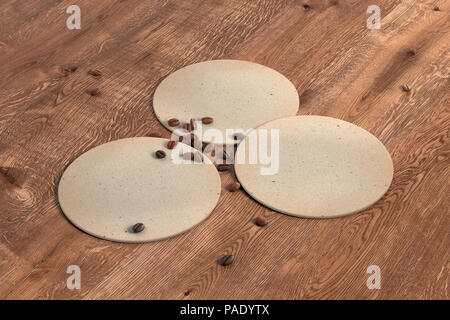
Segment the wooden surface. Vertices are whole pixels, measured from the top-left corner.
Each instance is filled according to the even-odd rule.
[[[304,2],[289,0],[232,0],[76,1],[81,9],[81,30],[67,30],[65,9],[74,1],[31,1],[3,0],[0,4],[0,65],[0,299],[138,298],[153,299],[239,298],[266,299],[414,299],[449,299],[449,182],[450,178],[449,117],[449,1],[381,1],[382,30],[367,30],[367,8],[374,1],[308,1],[309,7],[304,8]],[[73,159],[93,147],[111,140],[144,135],[154,129],[170,135],[157,121],[152,111],[151,97],[160,80],[177,69],[196,62],[220,58],[230,58],[254,61],[278,70],[292,81],[301,95],[300,114],[326,115],[350,121],[370,131],[384,143],[392,155],[395,168],[394,180],[387,194],[372,207],[356,215],[330,220],[301,219],[276,213],[259,205],[243,192],[230,193],[223,190],[218,206],[206,221],[187,233],[165,241],[138,245],[114,243],[97,239],[78,230],[65,219],[57,204],[55,190],[61,173]],[[368,265],[380,265],[382,280],[380,291],[366,288]],[[68,265],[79,265],[82,273],[80,290],[66,289]],[[216,260],[226,253],[236,254],[235,263],[227,268],[217,265]],[[265,214],[271,222],[264,229],[253,225],[252,218]],[[93,68],[103,71],[102,79],[95,79],[86,73]],[[93,87],[101,88],[101,96],[91,97],[84,92]],[[229,173],[221,173],[223,187],[233,180]],[[403,83],[412,87],[410,92],[401,91]]]

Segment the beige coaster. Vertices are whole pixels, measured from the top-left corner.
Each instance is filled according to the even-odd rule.
[[[299,104],[299,97],[295,87],[288,79],[278,72],[262,65],[250,62],[235,60],[215,60],[195,64],[185,67],[171,74],[161,82],[154,94],[153,105],[156,116],[165,127],[172,131],[180,127],[192,118],[199,120],[204,117],[213,117],[214,123],[207,125],[203,125],[203,133],[194,132],[206,142],[233,144],[235,143],[232,133],[227,133],[226,129],[240,129],[245,132],[268,121],[297,114]],[[203,134],[208,129],[219,129],[222,136],[221,140],[211,136],[214,132]],[[179,119],[182,123],[177,127],[168,126],[168,120],[174,118]]]
[[[235,171],[238,179],[245,190],[255,199],[267,207],[280,212],[300,217],[323,218],[337,217],[358,212],[370,206],[380,199],[388,189],[393,177],[393,165],[390,155],[382,143],[370,133],[359,127],[348,122],[329,117],[315,116],[299,116],[275,120],[261,126],[253,132],[260,138],[264,128],[268,130],[268,137],[271,137],[271,129],[279,129],[279,171],[274,175],[262,175],[260,169],[271,165],[255,164],[242,164],[242,157],[249,159],[248,152],[251,134],[240,144],[236,153]],[[269,155],[272,145],[267,137],[268,145]],[[272,162],[276,155],[272,154]]]
[[[61,207],[68,219],[82,230],[97,237],[114,241],[129,242],[144,242],[162,239],[173,236],[188,230],[202,221],[212,212],[219,198],[221,187],[220,178],[214,166],[205,156],[205,163],[195,164],[175,164],[171,158],[172,152],[166,148],[167,139],[142,137],[118,140],[101,145],[85,153],[78,158],[66,169],[59,183],[58,196]],[[141,233],[133,233],[131,227],[137,223],[143,223],[146,227]],[[162,150],[168,155],[160,160],[155,155],[156,150]],[[173,158],[179,158],[178,150],[174,149]]]

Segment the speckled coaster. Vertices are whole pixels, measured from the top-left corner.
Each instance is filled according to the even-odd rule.
[[[255,131],[261,139],[260,129],[267,129],[269,138],[271,129],[279,129],[279,171],[272,175],[262,175],[260,169],[270,167],[268,164],[249,164],[249,161],[234,164],[236,175],[243,188],[257,201],[274,210],[294,216],[316,218],[326,218],[342,216],[358,212],[370,206],[380,199],[388,189],[393,177],[393,164],[389,153],[381,142],[367,131],[348,122],[333,118],[320,116],[297,116],[275,120],[262,125]],[[249,135],[239,146],[236,153],[236,162],[244,156],[248,159]],[[268,137],[269,150],[270,155],[271,144]]]
[[[211,213],[218,201],[221,189],[220,179],[217,170],[205,156],[205,163],[194,164],[176,163],[172,160],[179,157],[179,150],[174,150],[173,154],[166,147],[167,139],[142,137],[118,140],[101,145],[85,153],[75,160],[65,171],[60,181],[58,191],[58,199],[64,213],[71,222],[82,230],[97,237],[114,241],[127,242],[144,242],[162,239],[176,235],[188,230],[202,221]],[[141,233],[133,233],[131,227],[137,223],[143,223],[146,227]],[[155,155],[156,150],[163,150],[168,155],[160,160]]]
[[[172,131],[182,126],[184,122],[188,122],[191,118],[199,120],[204,117],[214,117],[214,123],[207,125],[203,125],[203,131],[210,129],[218,129],[222,135],[222,139],[195,132],[198,136],[202,136],[204,142],[222,144],[235,144],[232,134],[227,134],[226,129],[241,129],[245,132],[266,122],[279,118],[296,115],[299,105],[299,98],[296,88],[288,79],[278,72],[262,65],[246,61],[232,60],[215,60],[195,64],[182,68],[171,74],[160,83],[155,92],[153,100],[153,108],[158,119],[165,127]],[[180,119],[181,123],[179,127],[172,127],[168,125],[168,120],[172,118]]]

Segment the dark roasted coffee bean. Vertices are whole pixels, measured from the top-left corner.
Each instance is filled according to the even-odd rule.
[[[409,58],[414,58],[416,54],[415,50],[411,49],[406,52],[406,53]]]
[[[182,156],[184,160],[194,160],[194,154],[191,152],[187,152],[189,153],[184,153]]]
[[[143,231],[145,228],[144,224],[142,223],[135,223],[137,224],[133,225],[132,229],[134,233],[138,233]]]
[[[187,123],[183,124],[182,128],[187,131],[189,132],[193,130],[192,129],[190,123]]]
[[[99,77],[103,74],[98,70],[90,70],[89,69],[88,74],[94,77]]]
[[[190,137],[191,141],[191,146],[196,149],[201,151],[203,146],[202,143],[199,138],[195,134],[191,133]]]
[[[202,123],[207,125],[213,123],[214,119],[211,117],[204,117],[200,120],[202,120]]]
[[[170,149],[174,149],[178,142],[176,141],[168,141],[167,144],[167,148]]]
[[[91,96],[98,96],[100,94],[100,90],[97,88],[93,88],[95,89],[91,89],[88,91]]]
[[[165,158],[166,157],[166,153],[162,150],[159,150],[155,152],[156,157],[159,159]]]
[[[222,156],[223,160],[231,161],[231,156],[227,153],[228,152],[224,150],[222,153]]]
[[[147,135],[150,137],[162,137],[162,134],[159,132],[152,132]]]
[[[196,121],[193,117],[191,120],[190,118],[190,125],[193,131],[194,130],[196,129]]]
[[[408,92],[412,89],[406,84],[405,84],[403,85],[402,86],[402,90],[406,92]]]
[[[203,162],[203,156],[201,152],[195,152],[194,155],[194,161],[199,163]]]
[[[223,266],[227,266],[232,264],[234,261],[234,255],[230,254],[228,254],[219,259],[219,264]]]
[[[214,144],[206,144],[203,149],[204,154],[205,153],[209,153],[214,150]]]
[[[255,224],[259,226],[264,226],[268,224],[268,222],[267,218],[266,218],[262,216],[259,216],[255,218]]]
[[[234,182],[230,184],[228,188],[230,192],[234,192],[240,189],[241,186],[239,182]]]
[[[231,165],[229,164],[218,164],[217,166],[217,170],[220,171],[226,171],[231,169]]]
[[[168,125],[172,127],[179,126],[180,122],[178,119],[174,118],[168,120]]]

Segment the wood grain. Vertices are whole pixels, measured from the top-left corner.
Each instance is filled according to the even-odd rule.
[[[449,1],[377,0],[381,9],[382,27],[379,31],[366,28],[367,8],[373,1],[306,1],[310,8],[303,8],[306,2],[290,0],[243,0],[181,1],[171,0],[77,1],[81,9],[81,30],[67,30],[65,10],[72,2],[51,0],[31,1],[6,0],[0,3],[0,62],[2,66],[0,91],[0,298],[5,299],[160,299],[449,299],[450,154],[449,75],[450,68]],[[385,144],[393,157],[395,169],[394,180],[387,194],[372,207],[356,215],[327,220],[300,219],[276,213],[256,203],[242,191],[230,193],[223,189],[218,206],[207,220],[189,232],[168,240],[145,244],[119,244],[97,239],[78,230],[65,219],[58,206],[54,190],[65,167],[79,155],[93,147],[112,140],[143,135],[155,129],[170,135],[157,121],[152,110],[151,99],[158,82],[176,69],[197,62],[219,58],[243,59],[260,63],[280,71],[292,81],[301,95],[300,114],[326,115],[353,122],[371,132]],[[83,285],[79,291],[66,289],[66,270],[69,265],[80,265]],[[366,286],[368,265],[379,265],[382,272],[382,289],[370,291]],[[217,259],[228,252],[236,256],[234,264],[226,268],[217,265]],[[262,214],[270,220],[265,228],[254,226],[251,219]],[[223,188],[234,179],[229,172],[221,174]],[[100,88],[101,95],[93,98],[85,93],[90,88]],[[89,69],[99,69],[104,74],[98,79],[87,74]],[[412,91],[402,92],[402,84],[408,84]]]

